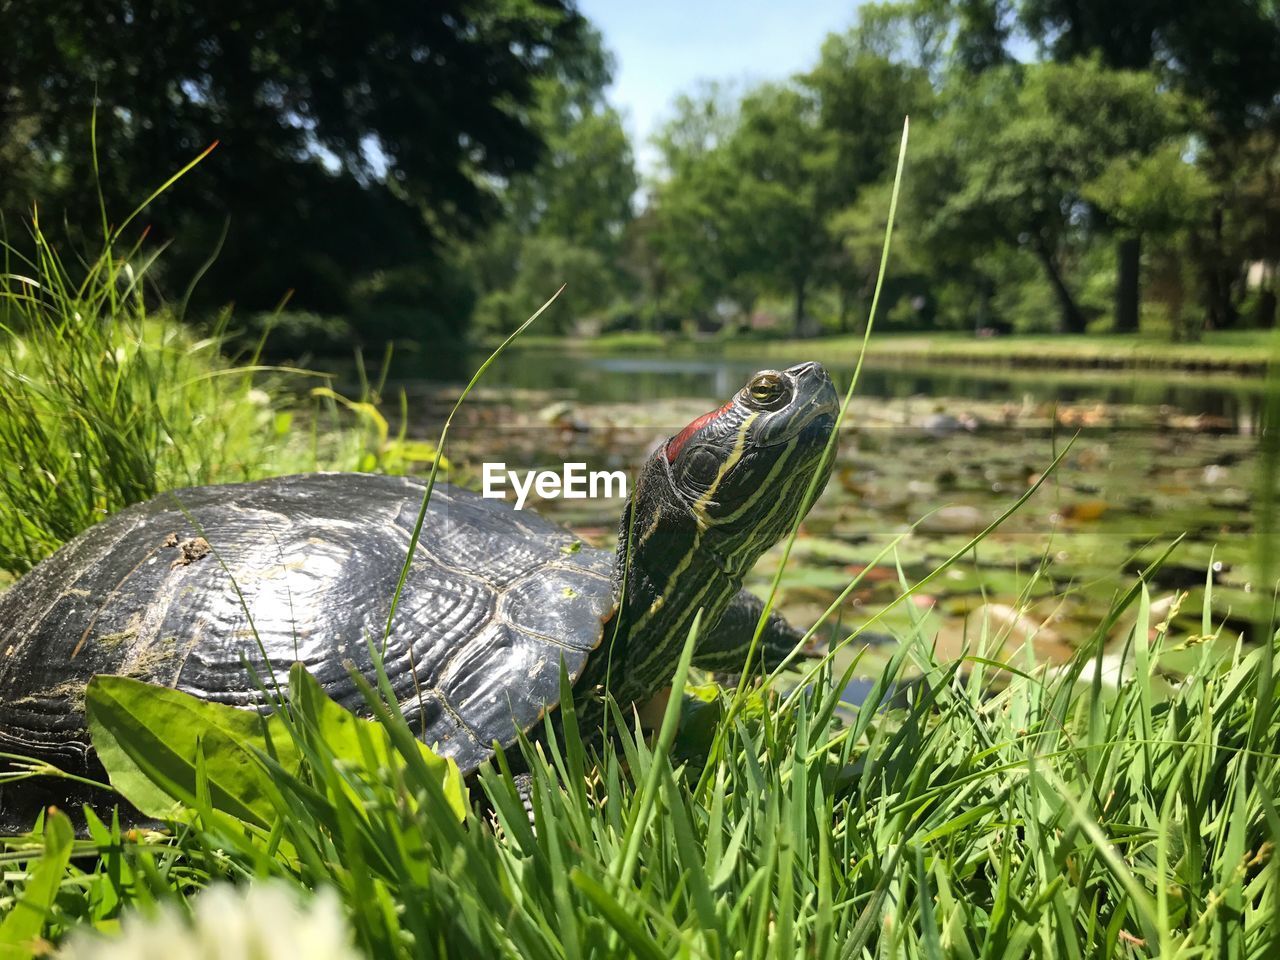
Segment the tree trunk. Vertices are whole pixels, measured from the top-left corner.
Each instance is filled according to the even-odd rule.
[[[1225,330],[1235,327],[1238,314],[1231,296],[1231,271],[1220,264],[1213,264],[1207,270],[1205,279],[1206,311],[1206,329]]]
[[[977,336],[992,324],[993,312],[992,306],[995,295],[995,286],[992,280],[984,274],[977,273],[974,283],[977,291],[976,296],[976,306],[974,310],[974,321],[973,334]]]
[[[1211,330],[1230,329],[1236,325],[1238,314],[1232,298],[1231,288],[1234,277],[1234,269],[1224,256],[1224,212],[1220,205],[1215,207],[1210,219],[1210,233],[1206,243],[1197,237],[1196,250],[1202,282],[1205,312],[1204,328]]]
[[[1136,333],[1139,328],[1140,304],[1140,275],[1141,235],[1133,235],[1119,240],[1117,246],[1117,280],[1115,299],[1114,332],[1119,333]]]
[[[1059,309],[1058,332],[1078,334],[1085,332],[1085,319],[1064,281],[1054,261],[1052,253],[1043,242],[1037,238],[1033,248],[1045,271],[1057,300]]]
[[[846,284],[838,283],[838,327],[841,333],[849,333],[849,321],[852,314],[851,305],[851,294]]]
[[[1268,287],[1260,294],[1253,312],[1252,325],[1260,329],[1272,329],[1276,326],[1277,314],[1277,295],[1274,287]]]
[[[807,336],[805,321],[805,310],[807,290],[807,280],[803,278],[796,280],[794,294],[794,332],[796,337],[803,337]]]

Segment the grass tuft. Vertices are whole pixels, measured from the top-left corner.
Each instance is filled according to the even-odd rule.
[[[686,700],[679,729],[666,725],[656,745],[620,725],[621,749],[599,756],[586,752],[570,721],[568,735],[522,748],[536,784],[531,829],[512,780],[495,769],[481,774],[482,796],[462,818],[430,777],[348,753],[302,724],[294,769],[260,755],[275,813],[269,828],[249,826],[201,802],[201,812],[173,838],[122,836],[101,823],[64,863],[57,897],[47,896],[46,846],[10,841],[1,854],[0,911],[37,894],[50,906],[41,934],[55,940],[80,924],[109,923],[132,905],[184,900],[212,882],[274,878],[307,891],[333,889],[361,950],[370,957],[458,956],[559,957],[906,956],[1272,956],[1280,946],[1275,850],[1280,834],[1272,777],[1280,735],[1280,711],[1257,715],[1254,694],[1270,656],[1240,646],[1227,663],[1215,662],[1214,644],[1151,624],[1148,595],[1141,589],[1116,602],[1137,608],[1126,654],[1129,663],[1154,662],[1171,645],[1199,648],[1199,663],[1165,700],[1140,672],[1112,691],[1076,681],[1089,653],[1070,669],[1005,665],[989,655],[999,638],[981,636],[964,662],[939,662],[921,628],[906,637],[870,702],[855,710],[839,702],[841,686],[826,667],[796,698],[760,691],[730,720],[731,695],[717,692]],[[374,710],[407,758],[415,741],[394,709]],[[705,770],[711,738],[719,736],[721,757]]]
[[[354,403],[325,386],[300,399],[299,378],[329,380],[322,374],[259,363],[260,341],[235,361],[228,358],[237,343],[225,314],[202,336],[147,294],[147,275],[156,260],[138,245],[122,251],[110,242],[89,262],[64,260],[36,218],[31,225],[31,257],[3,244],[0,271],[0,571],[18,576],[88,526],[124,507],[175,487],[237,481],[319,469],[404,470],[435,455],[399,436],[392,438],[371,394]]]

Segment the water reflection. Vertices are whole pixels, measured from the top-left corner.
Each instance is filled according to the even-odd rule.
[[[916,396],[1029,403],[1058,402],[1171,407],[1182,412],[1219,418],[1242,432],[1251,432],[1257,421],[1264,384],[1262,379],[1173,373],[1162,374],[1065,370],[1009,370],[961,366],[902,367],[871,357],[863,368],[858,392],[860,396],[886,399]],[[732,393],[757,369],[785,366],[804,357],[770,358],[636,354],[617,356],[572,355],[548,349],[510,351],[485,373],[485,386],[556,391],[582,402],[641,402],[682,397],[719,399]],[[475,353],[464,360],[457,355],[407,359],[394,372],[407,379],[459,380],[485,358]],[[839,383],[848,383],[854,363],[818,356]]]

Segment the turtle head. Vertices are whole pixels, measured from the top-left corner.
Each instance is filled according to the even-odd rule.
[[[824,486],[831,468],[824,458],[840,408],[830,377],[819,363],[804,363],[779,371],[758,371],[724,406],[697,418],[658,447],[641,470],[621,526],[615,574],[624,583],[621,608],[622,669],[610,679],[621,702],[644,699],[668,682],[695,613],[703,610],[703,642],[715,647],[714,630],[740,588],[743,575],[796,522],[811,482]],[[610,642],[608,657],[597,657],[588,688],[597,684],[616,650]]]
[[[760,370],[721,407],[694,420],[657,449],[642,471],[633,520],[633,535],[670,530],[674,542],[664,551],[692,549],[709,552],[716,565],[738,577],[795,522],[804,494],[820,468],[819,491],[830,473],[830,463],[821,463],[840,407],[832,381],[820,363],[808,362],[784,370]],[[675,557],[668,556],[663,566],[669,566]]]

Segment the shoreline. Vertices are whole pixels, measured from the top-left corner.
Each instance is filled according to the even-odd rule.
[[[1173,343],[1138,337],[1088,336],[1006,336],[981,340],[959,334],[872,336],[866,356],[884,364],[963,365],[967,367],[1003,369],[1065,369],[1116,372],[1135,371],[1231,374],[1262,378],[1266,375],[1273,336],[1269,330],[1212,334],[1200,343]],[[841,335],[802,339],[737,339],[711,338],[696,340],[652,334],[618,334],[586,339],[525,336],[516,346],[528,349],[554,349],[596,354],[621,354],[656,351],[674,354],[716,352],[726,357],[778,358],[840,354],[856,359],[862,343],[861,335]]]

